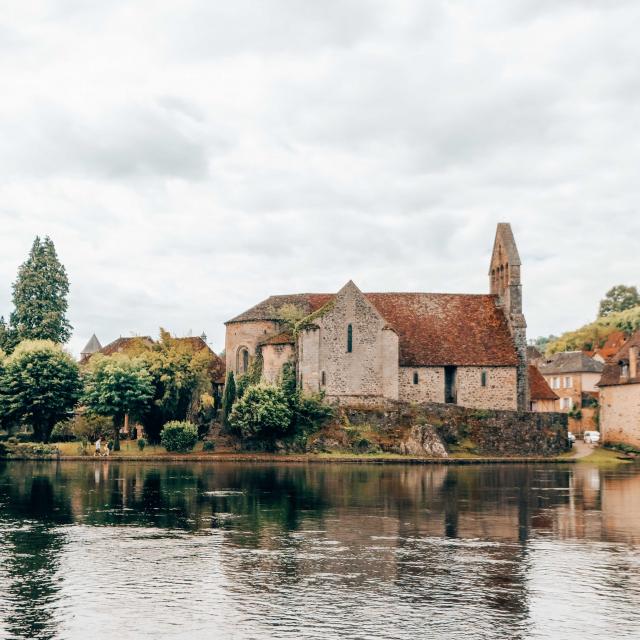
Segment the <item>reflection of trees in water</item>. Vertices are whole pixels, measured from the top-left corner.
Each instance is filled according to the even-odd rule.
[[[13,484],[8,484],[2,473],[0,488],[3,525],[9,529],[0,543],[5,560],[3,568],[3,597],[7,599],[3,605],[6,609],[5,622],[7,630],[17,637],[42,638],[53,638],[58,631],[55,613],[60,588],[55,574],[59,567],[60,555],[65,543],[65,536],[55,526],[70,522],[70,511],[66,494],[55,489],[49,477],[37,475],[24,476],[18,494]]]

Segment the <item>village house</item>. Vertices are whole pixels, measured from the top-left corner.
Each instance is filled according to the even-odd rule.
[[[544,363],[538,367],[551,389],[559,396],[557,410],[574,415],[569,422],[571,430],[577,433],[581,433],[586,430],[595,430],[599,391],[597,385],[600,379],[604,365],[581,351],[555,353]]]
[[[553,412],[558,411],[559,397],[551,388],[536,366],[529,364],[530,411],[535,412]]]
[[[399,293],[363,293],[351,280],[335,294],[300,294],[271,296],[227,322],[225,348],[227,370],[242,376],[256,360],[261,363],[263,380],[270,383],[278,381],[284,364],[291,361],[295,366],[299,385],[306,392],[325,392],[327,399],[346,405],[374,404],[386,399],[417,403],[431,401],[485,409],[530,410],[526,350],[526,324],[522,311],[521,262],[510,225],[502,222],[497,228],[489,270],[490,292],[485,294]]]
[[[616,354],[606,362],[601,379],[598,384],[600,391],[600,426],[602,441],[606,443],[622,443],[640,449],[640,372],[638,368],[638,361],[640,349],[640,330],[626,341]]]
[[[622,331],[613,331],[607,338],[602,347],[597,348],[593,353],[592,357],[596,360],[604,364],[608,359],[614,356],[623,346],[627,339],[627,335]]]

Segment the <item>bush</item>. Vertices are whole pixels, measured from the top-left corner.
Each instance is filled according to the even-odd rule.
[[[244,439],[271,440],[286,435],[290,430],[292,423],[292,411],[283,391],[278,387],[263,385],[249,386],[242,397],[236,401],[229,419],[232,429]]]
[[[215,445],[213,441],[208,440],[203,443],[203,451],[207,452],[212,451],[214,451],[215,447]]]
[[[161,443],[167,451],[184,453],[193,449],[197,441],[198,437],[197,427],[190,422],[184,421],[171,421],[165,424],[161,432]]]
[[[57,422],[51,433],[51,442],[61,442],[74,440],[76,436],[73,430],[73,421],[69,420]]]
[[[33,439],[33,435],[32,433],[22,432],[18,432],[15,436],[18,442],[22,443],[31,442]]]
[[[147,444],[145,439],[143,438],[138,438],[137,441],[137,446],[140,451],[143,451],[146,445]]]

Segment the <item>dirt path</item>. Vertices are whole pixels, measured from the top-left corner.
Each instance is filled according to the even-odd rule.
[[[573,447],[574,454],[571,459],[578,459],[586,457],[590,455],[593,451],[595,447],[591,444],[586,443],[582,440],[577,440],[574,442]]]

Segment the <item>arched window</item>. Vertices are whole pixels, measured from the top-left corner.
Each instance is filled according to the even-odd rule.
[[[413,374],[413,384],[416,385],[419,383],[419,375],[417,371],[416,370]]]
[[[353,328],[351,324],[349,324],[347,328],[347,352],[350,353],[353,351]]]
[[[247,372],[249,367],[249,350],[245,347],[240,347],[237,353],[236,370],[237,374],[241,375]]]

